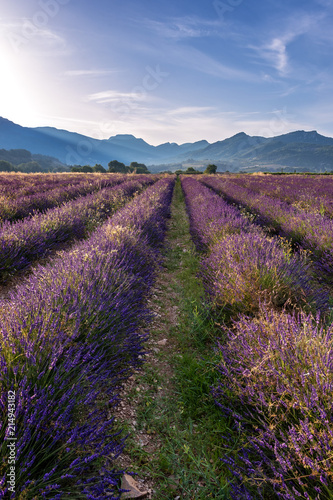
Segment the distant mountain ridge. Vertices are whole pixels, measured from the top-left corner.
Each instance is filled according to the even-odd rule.
[[[156,146],[152,146],[142,139],[128,134],[119,134],[104,140],[100,140],[64,130],[48,127],[27,128],[16,124],[4,118],[0,118],[0,149],[25,149],[34,154],[50,156],[58,159],[61,163],[69,165],[94,165],[99,162],[106,168],[110,160],[117,160],[129,164],[133,161],[144,163],[149,166],[154,166],[153,170],[158,171],[158,165],[180,165],[191,162],[199,166],[209,163],[215,163],[223,169],[250,171],[254,169],[287,167],[301,169],[310,169],[314,171],[333,170],[333,138],[323,136],[314,131],[297,131],[270,138],[251,136],[241,132],[229,138],[211,144],[205,140],[185,144],[167,143]]]

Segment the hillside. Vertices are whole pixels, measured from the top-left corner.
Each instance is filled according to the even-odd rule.
[[[10,150],[0,149],[0,161],[8,162],[15,167],[19,167],[19,170],[24,170],[25,168],[29,168],[29,164],[34,163],[38,163],[41,172],[45,172],[56,171],[63,172],[69,170],[68,166],[59,161],[58,159],[53,157],[39,154],[33,154],[29,151],[24,149],[12,149]]]

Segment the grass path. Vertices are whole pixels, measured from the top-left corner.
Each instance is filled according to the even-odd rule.
[[[149,351],[142,370],[131,377],[123,392],[121,405],[117,411],[117,420],[129,435],[125,454],[119,459],[121,466],[138,473],[137,481],[141,490],[149,491],[147,497],[155,500],[184,499],[193,500],[228,499],[227,472],[220,459],[224,454],[222,437],[231,434],[227,421],[223,419],[210,394],[210,388],[217,380],[215,366],[218,361],[214,352],[214,340],[217,334],[216,325],[203,301],[203,287],[197,276],[199,260],[190,237],[188,219],[179,180],[175,189],[172,205],[172,213],[166,238],[163,267],[158,277],[151,298],[150,305],[155,317],[150,329]]]

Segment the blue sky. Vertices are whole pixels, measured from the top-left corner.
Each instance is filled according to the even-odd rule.
[[[0,115],[24,126],[54,126],[102,139],[121,133],[133,134],[154,145],[169,141],[181,143],[203,139],[213,142],[243,131],[251,135],[273,136],[299,129],[316,131],[333,137],[333,1],[329,0],[176,0],[163,1],[159,0],[16,0],[0,7]]]

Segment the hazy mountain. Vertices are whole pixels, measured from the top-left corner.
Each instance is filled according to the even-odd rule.
[[[249,136],[243,132],[241,132],[230,138],[207,145],[205,148],[198,150],[193,150],[189,152],[191,158],[198,160],[215,160],[213,161],[222,160],[233,159],[238,157],[246,151],[250,151],[259,144],[267,140],[262,137],[253,137]]]
[[[199,151],[192,151],[190,154],[192,160],[196,162],[213,162],[223,164],[225,169],[235,170],[247,168],[254,170],[250,167],[257,166],[257,171],[261,166],[278,167],[293,167],[310,169],[314,171],[329,170],[333,169],[333,138],[326,137],[319,134],[315,131],[308,132],[302,131],[297,131],[271,138],[257,137],[252,137],[242,132],[228,139],[211,144]]]
[[[156,147],[148,144],[144,140],[136,138],[132,135],[117,135],[106,140],[99,140],[75,133],[50,127],[26,128],[0,117],[0,148],[7,149],[25,149],[37,154],[50,155],[69,165],[74,164],[91,164],[100,163],[105,166],[113,159],[129,164],[134,161],[150,164],[164,161],[193,149],[196,150],[206,146],[209,142],[203,141],[193,144],[189,143],[181,145],[167,143]]]
[[[216,163],[220,168],[234,170],[260,168],[265,166],[274,167],[293,167],[317,170],[333,170],[333,138],[323,136],[314,131],[297,131],[270,138],[256,136],[252,137],[242,132],[231,137],[211,144],[204,140],[192,143],[178,144],[169,142],[156,146],[150,145],[142,139],[126,134],[120,134],[104,140],[99,140],[75,133],[50,127],[29,128],[20,126],[0,117],[0,149],[24,149],[29,151],[34,155],[39,154],[53,157],[68,165],[78,164],[82,165],[99,163],[106,167],[110,160],[116,160],[129,164],[133,161],[139,162],[154,166],[153,171],[159,170],[158,165],[164,164],[163,168],[169,165],[177,165],[190,162],[203,166],[209,163]]]
[[[210,144],[206,140],[202,140],[194,143],[186,143],[179,145],[176,143],[170,143],[170,142],[162,144],[156,147],[156,151],[160,157],[165,157],[165,159],[169,158],[173,155],[177,156],[178,155],[183,155],[187,157],[193,152],[194,153],[201,150],[206,148]]]
[[[307,143],[321,145],[329,145],[333,146],[333,138],[323,136],[317,133],[317,131],[312,131],[308,132],[302,131],[297,131],[278,136],[272,139],[272,140],[276,141],[280,141],[284,143]]]

